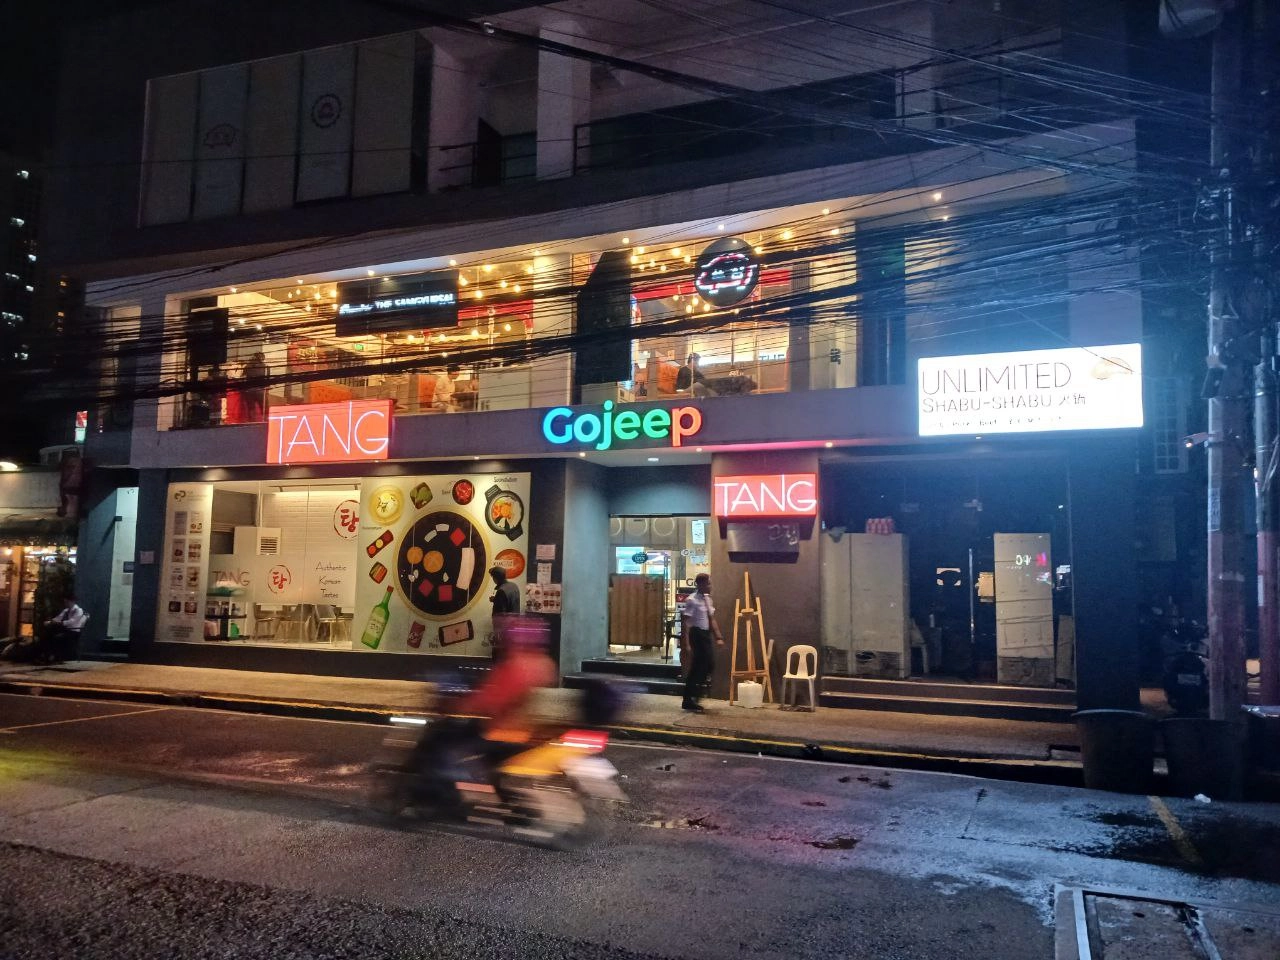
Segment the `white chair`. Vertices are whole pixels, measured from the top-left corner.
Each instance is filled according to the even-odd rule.
[[[817,664],[817,649],[810,645],[794,645],[787,651],[786,669],[782,678],[783,706],[788,704],[788,690],[791,690],[791,706],[798,706],[796,702],[794,682],[801,681],[808,682],[809,704],[808,709],[812,711],[816,708],[815,679]]]

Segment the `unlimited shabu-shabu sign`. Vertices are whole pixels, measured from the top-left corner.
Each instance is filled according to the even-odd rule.
[[[922,358],[918,362],[919,435],[928,436],[1135,428],[1143,426],[1141,345],[1136,343],[1091,347],[1078,347],[950,357]]]

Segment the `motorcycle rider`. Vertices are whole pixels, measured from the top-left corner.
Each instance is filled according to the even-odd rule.
[[[549,653],[549,629],[546,621],[527,615],[511,615],[504,628],[504,655],[488,673],[481,685],[457,702],[452,720],[431,726],[414,751],[413,768],[426,776],[436,787],[434,801],[446,811],[458,803],[457,791],[448,771],[443,769],[447,757],[474,750],[482,758],[489,781],[501,795],[498,768],[505,759],[526,748],[530,733],[527,711],[535,690],[554,685],[558,673],[557,666]]]

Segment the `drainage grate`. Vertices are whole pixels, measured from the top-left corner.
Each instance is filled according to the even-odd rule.
[[[1154,960],[1273,960],[1280,955],[1280,914],[1271,908],[1184,902],[1128,892],[1059,887],[1057,907],[1057,939],[1056,960],[1113,960],[1150,957]]]

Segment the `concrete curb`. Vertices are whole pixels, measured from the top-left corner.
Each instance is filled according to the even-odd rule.
[[[1081,786],[1082,776],[1079,762],[1067,761],[980,757],[887,750],[844,743],[823,743],[773,739],[718,730],[698,731],[662,726],[613,725],[606,729],[620,742],[651,743],[837,763],[961,774],[989,778],[1067,786]],[[392,716],[410,711],[321,702],[283,700],[183,692],[52,683],[40,681],[0,680],[0,693],[201,708],[275,716],[385,725]]]

